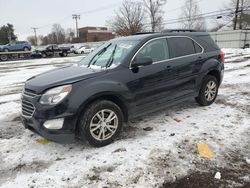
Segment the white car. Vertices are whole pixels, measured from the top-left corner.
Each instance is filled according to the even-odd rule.
[[[93,47],[87,46],[81,46],[80,48],[75,51],[79,54],[83,54],[92,52],[94,49]]]

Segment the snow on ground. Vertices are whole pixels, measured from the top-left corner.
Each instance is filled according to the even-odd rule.
[[[24,129],[20,121],[20,93],[25,80],[32,76],[59,66],[78,61],[81,57],[59,58],[19,61],[0,63],[0,161],[0,187],[24,187],[179,187],[187,186],[194,187],[197,182],[208,187],[231,187],[250,186],[250,166],[249,162],[250,156],[250,50],[230,49],[222,49],[226,52],[225,75],[216,103],[208,107],[201,107],[191,100],[173,107],[132,120],[126,125],[120,138],[114,143],[101,148],[94,148],[84,143],[77,142],[69,145],[64,145],[51,142],[47,144],[40,144],[36,141],[42,138]],[[203,159],[198,156],[196,143],[207,143],[214,153],[212,159]],[[213,179],[216,172],[221,172],[221,180]],[[144,129],[148,127],[153,129]]]

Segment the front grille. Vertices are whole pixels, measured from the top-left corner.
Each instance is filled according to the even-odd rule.
[[[24,100],[22,100],[22,115],[25,117],[30,118],[32,117],[35,110],[35,108],[31,102]]]
[[[35,91],[28,89],[25,88],[23,94],[24,95],[30,97],[35,97],[37,95]]]

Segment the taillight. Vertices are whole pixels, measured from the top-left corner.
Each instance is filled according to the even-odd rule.
[[[225,54],[222,50],[219,55],[219,60],[224,63],[225,58]]]

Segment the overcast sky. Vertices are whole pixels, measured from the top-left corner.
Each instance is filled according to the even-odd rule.
[[[63,28],[75,28],[75,23],[72,17],[72,13],[81,14],[81,18],[79,21],[79,27],[90,26],[107,26],[107,20],[114,15],[114,10],[117,10],[121,4],[123,0],[66,0],[68,1],[62,0],[0,0],[0,26],[9,23],[13,24],[15,28],[15,32],[17,35],[19,40],[26,40],[27,36],[32,35],[33,31],[30,27],[35,27],[39,28],[37,31],[37,35],[49,33],[53,24],[57,23],[61,24]],[[165,12],[164,19],[166,21],[180,17],[181,9],[180,7],[184,5],[185,0],[168,0],[163,9]],[[199,0],[199,3],[202,13],[210,12],[222,9],[223,7],[230,0]],[[212,21],[210,19],[206,21],[208,26],[210,26]],[[179,25],[166,25],[169,27],[175,28]]]

